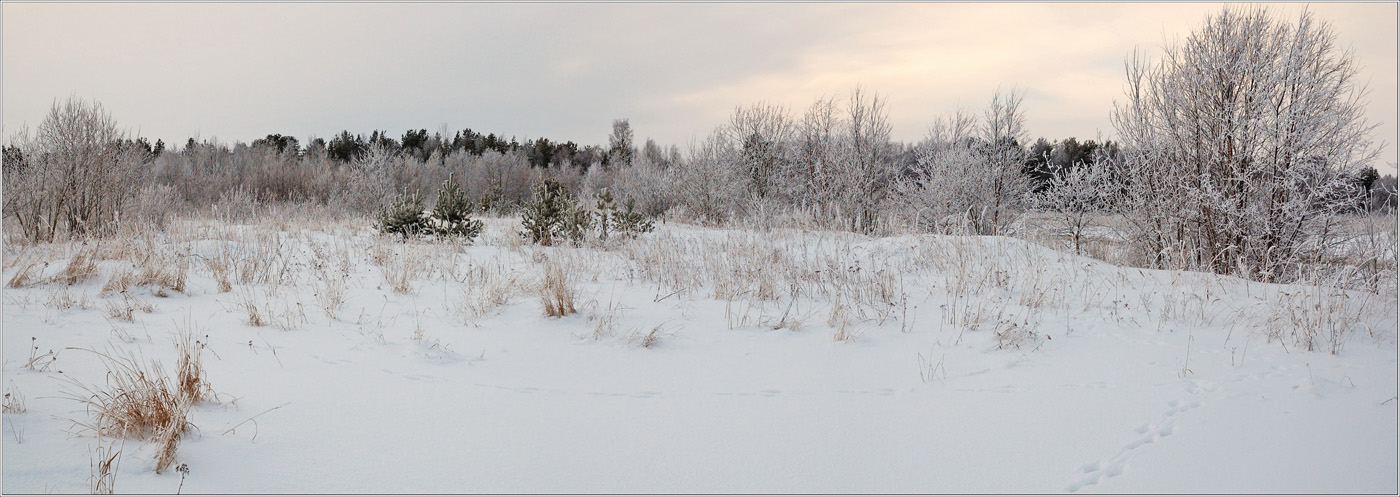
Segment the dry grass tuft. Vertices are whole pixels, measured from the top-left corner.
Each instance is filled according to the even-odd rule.
[[[181,355],[178,375],[172,383],[156,360],[144,365],[133,356],[88,350],[98,355],[108,370],[105,389],[69,380],[74,389],[64,392],[68,397],[84,404],[88,413],[96,417],[88,422],[74,421],[76,425],[92,431],[99,437],[132,438],[157,441],[158,445],[156,472],[161,473],[172,464],[180,436],[196,427],[186,419],[191,406],[210,397],[210,390],[200,363],[199,344],[186,332],[178,344]]]
[[[662,338],[670,334],[663,329],[663,325],[657,325],[648,332],[644,334],[640,333],[636,333],[629,337],[629,341],[634,344],[644,348],[651,348],[659,343]]]
[[[250,326],[259,327],[271,325],[282,331],[289,331],[297,328],[307,322],[304,306],[301,302],[288,301],[279,294],[279,287],[274,286],[266,288],[260,295],[258,290],[245,287],[239,288],[237,306],[245,312],[245,322]]]
[[[544,274],[540,286],[540,296],[544,313],[547,317],[560,317],[576,313],[575,300],[576,292],[573,274],[561,265],[547,260],[544,264]]]
[[[106,301],[105,309],[109,318],[123,320],[129,322],[134,322],[134,311],[140,310],[146,313],[152,313],[156,309],[154,305],[142,299],[123,294],[121,301],[110,300]]]
[[[94,495],[109,495],[114,493],[115,475],[120,463],[121,449],[113,450],[115,442],[111,445],[103,446],[99,437],[98,444],[95,450],[95,459],[90,459],[91,473],[90,479],[91,485],[90,493]],[[122,446],[124,450],[124,441]]]
[[[117,271],[102,288],[101,294],[118,293],[123,293],[134,287],[148,286],[153,294],[160,297],[169,297],[168,289],[181,293],[186,293],[186,285],[188,269],[188,264],[183,257],[174,262],[168,259],[149,258],[140,264]]]
[[[3,399],[3,414],[21,414],[27,412],[27,408],[25,402],[25,398],[19,390],[11,382],[11,386],[6,389]]]
[[[231,263],[229,259],[222,257],[212,257],[203,259],[211,274],[218,281],[218,293],[228,293],[233,289],[229,279],[232,271]]]
[[[60,272],[52,277],[49,281],[62,283],[71,286],[91,279],[99,274],[97,263],[98,258],[96,246],[84,244],[70,259],[68,265]]]
[[[38,264],[32,261],[25,261],[17,263],[18,268],[15,273],[8,282],[7,286],[11,288],[21,288],[35,283],[35,270]]]
[[[1273,304],[1269,306],[1269,340],[1291,341],[1295,345],[1311,352],[1324,348],[1332,354],[1338,354],[1353,335],[1363,332],[1371,333],[1368,321],[1373,317],[1374,294],[1367,292],[1358,292],[1359,296],[1351,296],[1337,287],[1324,284],[1292,285],[1271,298]]]
[[[457,309],[461,316],[468,321],[485,316],[494,309],[508,304],[516,297],[528,291],[528,285],[522,284],[523,275],[521,271],[510,268],[498,258],[479,264],[473,263],[459,273],[463,289]]]
[[[91,307],[91,304],[88,293],[84,291],[80,296],[75,297],[67,286],[61,286],[48,292],[44,304],[50,308],[59,309],[69,309],[76,306],[85,310]]]
[[[212,399],[214,394],[211,387],[206,378],[205,371],[202,366],[202,357],[201,353],[206,344],[194,338],[194,325],[187,323],[186,328],[179,336],[176,344],[179,355],[177,363],[177,386],[179,395],[193,403],[197,403]]]
[[[77,423],[100,436],[133,437],[140,439],[151,439],[167,427],[174,427],[182,432],[190,428],[185,416],[190,402],[179,395],[179,390],[171,385],[158,362],[152,361],[147,369],[134,357],[117,353],[108,354],[92,351],[98,355],[108,370],[106,389],[73,382],[78,391],[68,391],[70,397],[85,404],[89,413],[96,415],[96,420],[90,423]]]

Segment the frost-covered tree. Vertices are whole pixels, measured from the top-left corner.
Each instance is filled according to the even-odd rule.
[[[816,100],[806,111],[799,125],[796,159],[792,165],[790,177],[801,178],[797,190],[797,207],[811,210],[819,217],[824,219],[830,216],[835,208],[839,192],[832,186],[841,147],[841,121],[839,105],[835,99],[823,97]]]
[[[1165,267],[1199,268],[1220,273],[1237,273],[1265,281],[1295,277],[1298,265],[1320,255],[1331,241],[1332,214],[1355,204],[1356,189],[1351,172],[1374,159],[1377,153],[1368,136],[1372,128],[1363,117],[1364,90],[1357,81],[1359,69],[1351,53],[1338,50],[1332,27],[1305,10],[1294,23],[1278,20],[1267,8],[1226,8],[1185,39],[1165,45],[1160,61],[1152,62],[1135,52],[1127,61],[1126,100],[1116,103],[1113,119],[1132,179],[1125,210],[1132,218],[1132,239],[1154,265]]]
[[[737,200],[743,193],[743,179],[729,164],[734,152],[721,132],[716,131],[703,141],[691,143],[688,157],[671,170],[674,175],[674,193],[678,202],[685,206],[689,214],[697,217],[709,224],[718,224],[729,218]]]
[[[340,203],[354,211],[363,212],[375,212],[384,208],[386,202],[392,200],[395,187],[391,169],[396,158],[392,149],[378,145],[371,145],[364,153],[351,159],[347,167],[348,178],[346,192]]]
[[[901,200],[915,215],[920,225],[926,229],[948,233],[992,235],[999,234],[1014,220],[1030,187],[1029,177],[1025,176],[1026,152],[1019,144],[1024,140],[1024,118],[1019,95],[997,93],[980,120],[961,111],[935,122],[926,138],[914,150],[914,163],[911,171],[901,179],[897,189]]]
[[[978,132],[982,147],[981,154],[986,167],[985,173],[991,178],[991,205],[988,213],[990,234],[997,235],[1014,220],[1014,214],[1019,211],[1022,198],[1030,189],[1029,178],[1023,174],[1023,166],[1026,161],[1026,152],[1022,145],[1026,140],[1024,128],[1025,115],[1021,108],[1022,96],[1014,92],[1004,93],[998,91],[985,111]]]
[[[1078,162],[1067,167],[1058,167],[1053,170],[1043,190],[1029,195],[1028,202],[1031,207],[1054,213],[1062,228],[1071,240],[1076,254],[1080,254],[1084,235],[1092,225],[1094,216],[1109,211],[1113,206],[1117,189],[1109,162],[1104,154],[1095,154],[1092,163]]]
[[[738,107],[723,130],[732,147],[737,150],[737,167],[745,176],[749,193],[759,199],[765,199],[777,193],[779,181],[785,178],[783,174],[788,157],[788,148],[794,129],[793,121],[786,108],[779,105],[760,103],[749,106]]]
[[[844,130],[842,144],[828,188],[832,188],[843,216],[846,227],[853,232],[872,233],[892,182],[898,172],[895,159],[895,148],[890,139],[891,127],[888,116],[887,101],[877,94],[867,93],[862,87],[855,87],[847,100],[844,118],[841,123]]]
[[[617,168],[631,165],[637,154],[637,150],[634,141],[633,132],[627,119],[616,119],[612,125],[612,131],[609,136],[608,167]]]
[[[915,163],[911,171],[897,183],[898,196],[922,229],[951,234],[969,234],[982,232],[987,206],[991,204],[992,176],[985,173],[985,168],[975,148],[976,119],[959,110],[953,115],[937,119],[922,142],[914,150]]]
[[[26,131],[16,135],[10,145],[18,147],[23,160],[4,165],[4,214],[15,218],[27,239],[34,241],[52,241],[62,228],[70,236],[105,235],[115,230],[121,208],[140,183],[138,175],[144,152],[135,148],[122,146],[125,136],[111,116],[99,103],[70,98],[62,103],[55,103],[32,137]]]

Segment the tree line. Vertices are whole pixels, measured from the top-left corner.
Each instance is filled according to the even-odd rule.
[[[862,87],[816,100],[799,112],[764,101],[737,107],[726,121],[682,149],[647,140],[639,147],[627,119],[613,121],[607,144],[587,145],[476,132],[408,130],[396,138],[383,131],[300,140],[275,133],[247,144],[189,140],[178,150],[123,135],[99,104],[75,100],[57,104],[34,134],[18,133],[4,149],[5,213],[31,241],[109,233],[122,221],[158,222],[175,209],[212,209],[233,217],[268,202],[312,203],[372,216],[409,191],[431,196],[447,182],[482,210],[503,213],[519,210],[545,181],[582,200],[605,193],[635,200],[640,213],[713,225],[736,224],[761,228],[800,225],[873,234],[909,231],[988,235],[1011,234],[1027,212],[1055,213],[1077,245],[1096,215],[1117,215],[1129,219],[1127,237],[1151,267],[1200,269],[1270,280],[1287,279],[1324,249],[1340,215],[1396,210],[1395,177],[1381,177],[1373,167],[1377,151],[1367,136],[1373,126],[1362,119],[1354,58],[1333,48],[1334,30],[1306,12],[1295,23],[1278,19],[1266,8],[1226,8],[1183,42],[1166,45],[1158,61],[1136,52],[1125,66],[1129,89],[1111,115],[1117,139],[1028,139],[1021,93],[997,91],[982,109],[938,116],[918,143],[894,142],[885,98]]]

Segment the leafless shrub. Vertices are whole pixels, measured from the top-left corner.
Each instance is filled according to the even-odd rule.
[[[62,103],[55,102],[48,115],[40,124],[31,141],[26,131],[12,139],[21,150],[21,156],[4,162],[4,214],[16,219],[26,239],[33,241],[52,241],[60,233],[76,238],[108,235],[114,232],[119,220],[118,211],[134,190],[133,185],[142,177],[139,168],[142,153],[122,144],[125,136],[101,105],[70,97]]]
[[[142,187],[127,201],[122,210],[122,219],[124,224],[128,223],[157,230],[164,230],[174,214],[180,207],[180,200],[178,195],[171,186],[162,184],[150,184]]]
[[[1112,119],[1123,144],[1125,167],[1133,177],[1125,196],[1131,239],[1154,267],[1201,270],[1262,280],[1287,282],[1306,277],[1310,263],[1335,244],[1336,214],[1356,210],[1365,192],[1352,180],[1361,166],[1372,162],[1379,151],[1369,136],[1374,126],[1364,119],[1364,86],[1354,54],[1339,49],[1334,28],[1305,10],[1295,23],[1283,21],[1264,7],[1226,7],[1185,39],[1165,45],[1161,61],[1151,61],[1135,52],[1126,62],[1126,101],[1116,104]],[[1196,98],[1204,92],[1218,92],[1219,98]]]

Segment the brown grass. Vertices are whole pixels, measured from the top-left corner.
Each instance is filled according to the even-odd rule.
[[[75,425],[91,431],[99,437],[133,438],[158,442],[156,472],[161,473],[173,463],[180,436],[196,427],[186,419],[191,406],[212,396],[200,362],[199,342],[193,341],[188,330],[177,344],[180,350],[179,370],[174,382],[166,376],[159,362],[152,361],[145,365],[133,356],[116,352],[106,353],[88,350],[98,355],[108,370],[105,389],[69,380],[74,389],[64,391],[68,397],[85,405],[87,412],[95,418],[89,422],[74,421]]]
[[[576,313],[575,301],[576,293],[573,280],[573,275],[560,265],[552,261],[545,261],[543,278],[540,285],[540,297],[544,314],[549,317],[560,317]]]
[[[104,294],[125,292],[131,288],[145,286],[150,287],[154,295],[165,298],[169,295],[167,290],[171,290],[181,293],[186,293],[186,285],[188,269],[188,263],[182,258],[177,261],[166,259],[149,258],[139,264],[116,272],[103,287],[101,293]]]
[[[35,283],[35,277],[34,272],[37,264],[33,261],[17,262],[18,269],[7,283],[7,286],[11,288],[20,288]]]
[[[637,333],[629,337],[629,341],[636,345],[645,348],[650,348],[659,343],[662,337],[670,333],[665,332],[662,325],[657,325],[645,334]]]
[[[206,344],[194,338],[194,325],[187,323],[186,328],[179,336],[177,347],[179,355],[177,362],[177,386],[179,395],[193,403],[197,403],[212,399],[213,393],[205,375],[205,371],[202,366],[202,358],[201,353]]]
[[[151,313],[155,311],[155,306],[147,301],[124,294],[120,301],[112,300],[107,300],[104,306],[109,318],[123,320],[129,322],[134,322],[134,311],[140,310],[146,313]]]
[[[95,460],[90,458],[91,474],[90,478],[91,486],[90,493],[94,495],[109,495],[114,493],[115,475],[120,463],[121,449],[113,450],[115,444],[103,446],[100,437],[95,452]],[[124,448],[124,441],[121,447]]]
[[[205,263],[212,275],[218,281],[218,293],[226,293],[232,291],[232,286],[229,279],[231,271],[231,263],[227,258],[219,257],[204,258]]]
[[[25,402],[25,398],[19,390],[15,387],[12,382],[11,386],[5,390],[3,401],[3,413],[8,414],[21,414],[28,411]]]
[[[98,275],[99,271],[96,263],[98,259],[96,245],[85,245],[75,252],[64,269],[50,279],[51,282],[59,282],[71,286],[88,280]]]

